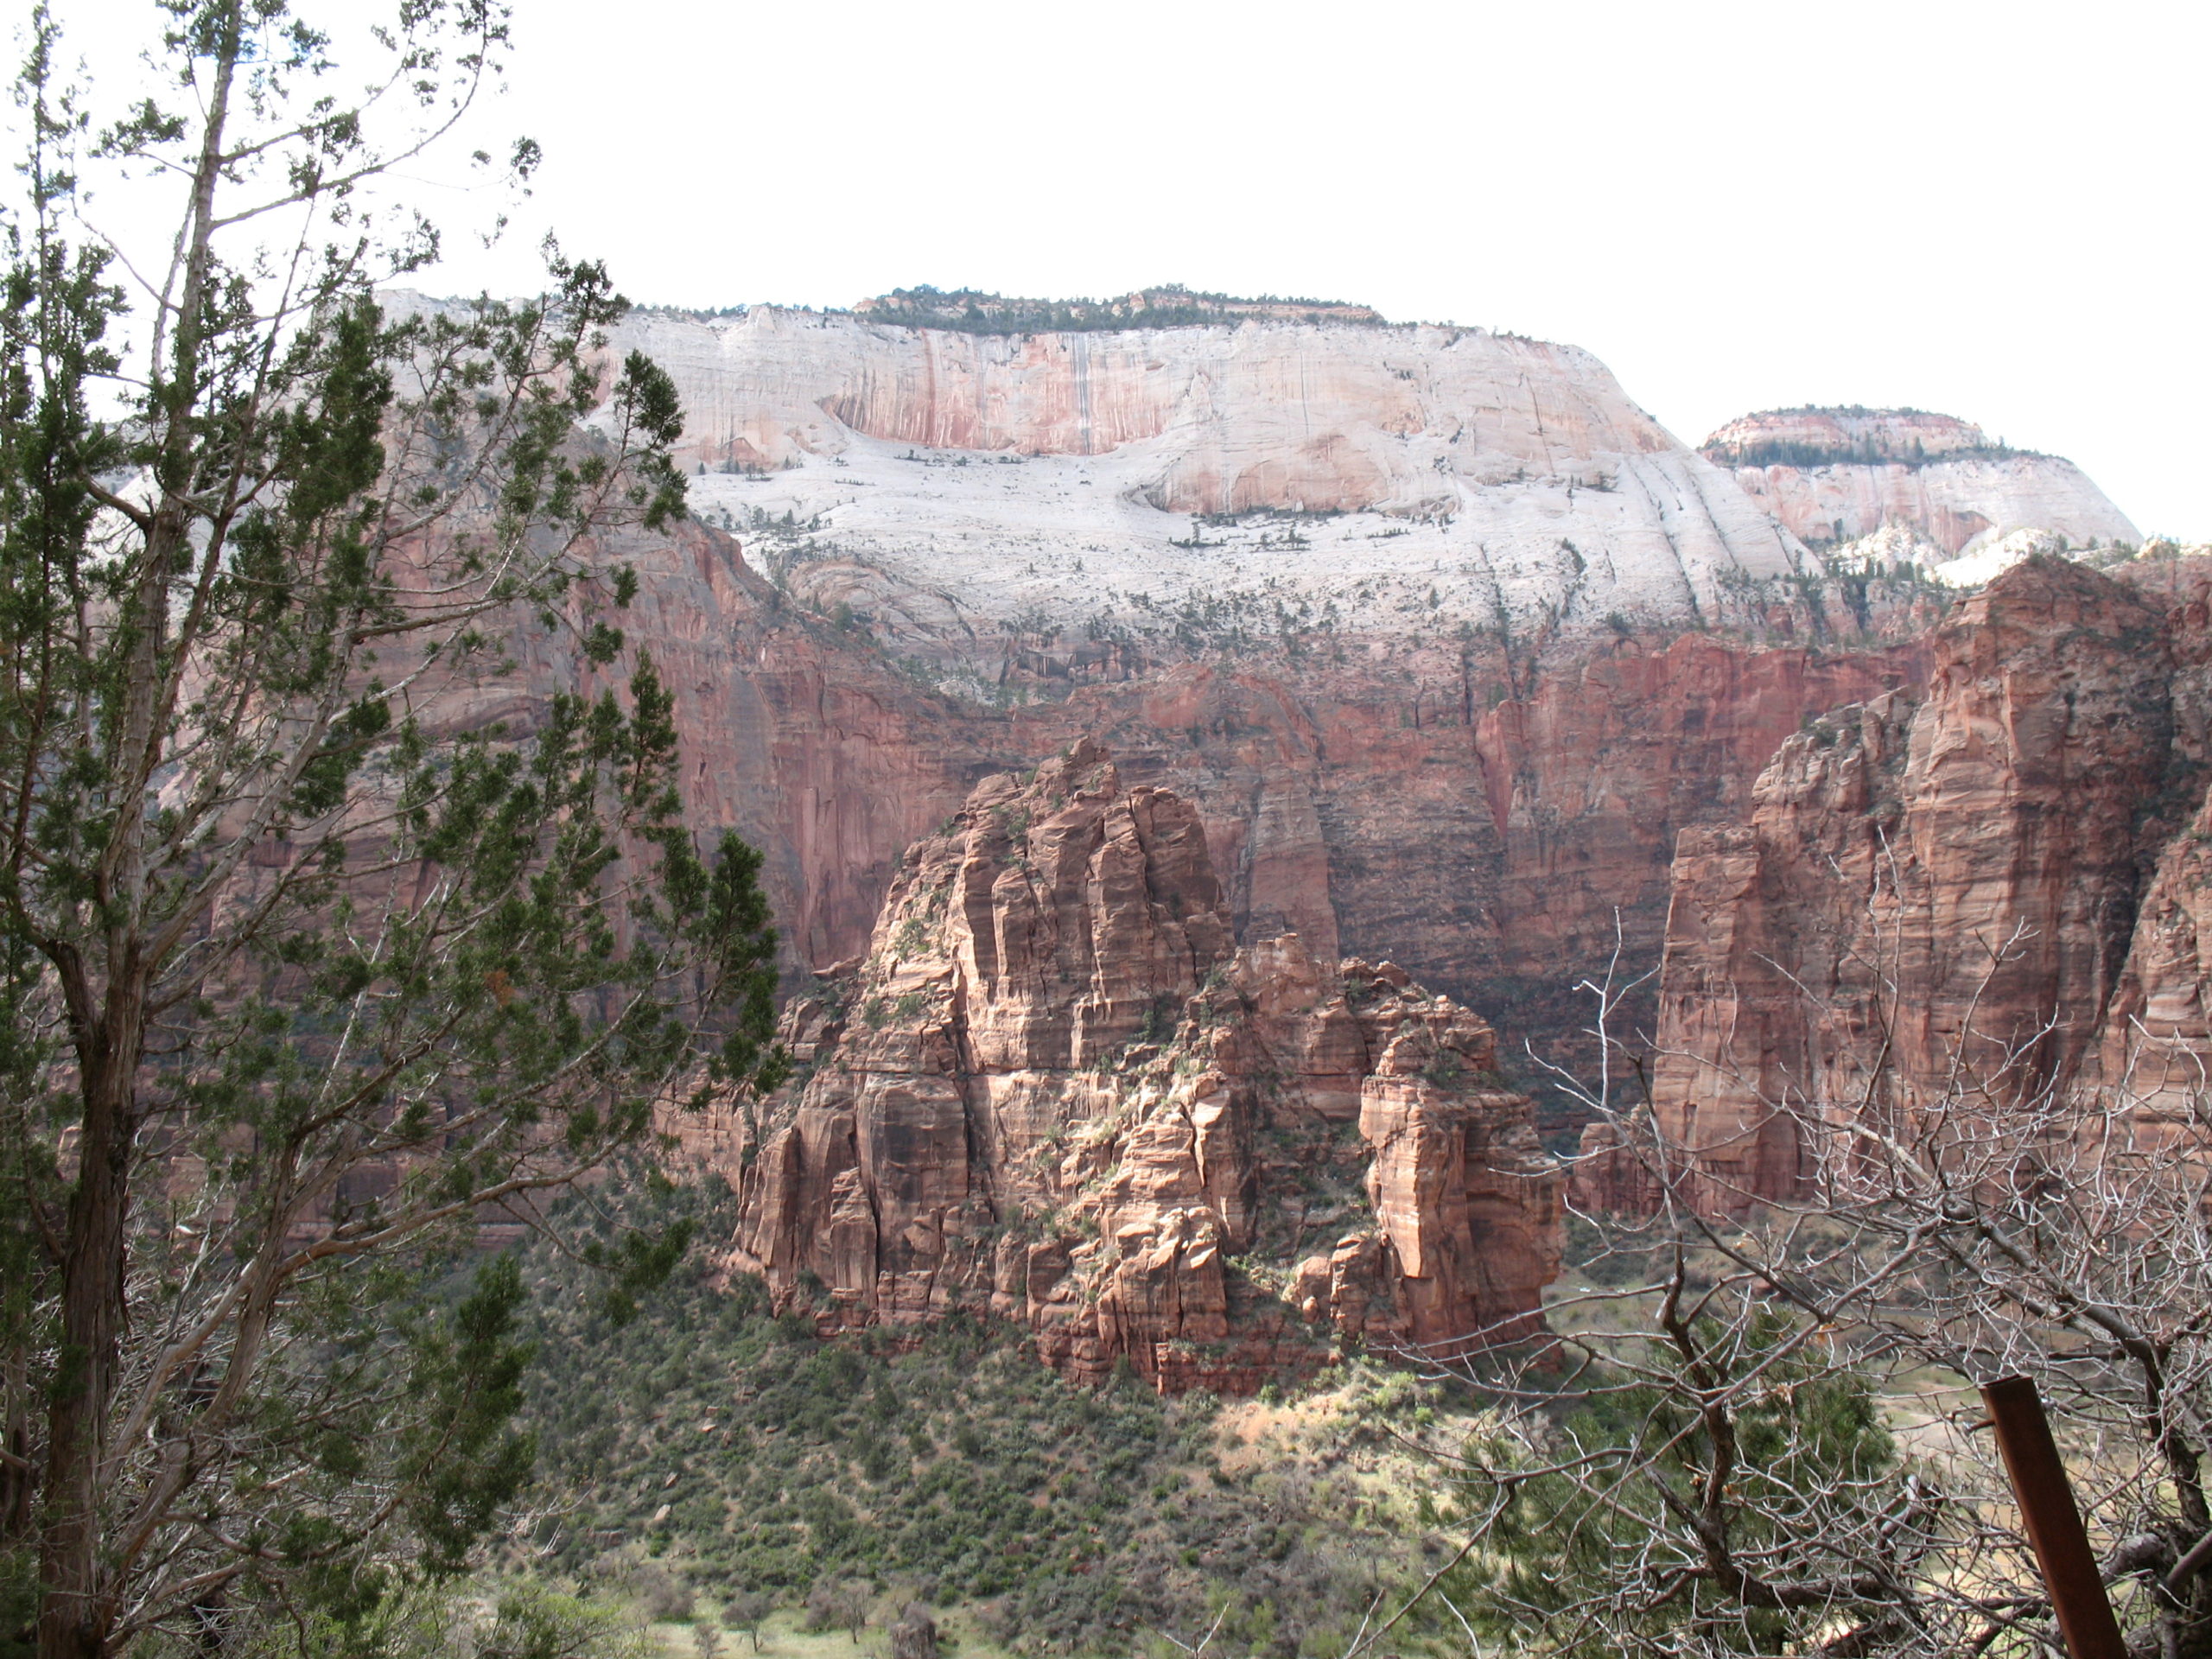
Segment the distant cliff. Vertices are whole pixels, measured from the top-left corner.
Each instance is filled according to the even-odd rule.
[[[1471,328],[1387,326],[1352,308],[1150,292],[1132,316],[1212,306],[1223,315],[1200,326],[1120,327],[1004,333],[983,308],[1043,306],[989,296],[896,296],[867,314],[762,308],[718,316],[640,310],[616,330],[615,347],[645,349],[674,375],[683,396],[694,510],[745,538],[756,567],[810,605],[865,618],[878,637],[949,676],[996,670],[996,636],[1016,620],[1032,633],[1142,641],[1171,636],[1179,619],[1266,628],[1285,612],[1340,638],[1504,631],[1524,638],[1603,630],[1609,616],[1690,621],[1715,615],[1731,583],[1796,573],[1804,550],[1729,478],[1669,435],[1586,351]]]
[[[702,825],[731,824],[766,850],[766,880],[797,970],[861,954],[906,849],[945,821],[983,776],[1032,766],[1088,736],[1111,747],[1125,780],[1173,791],[1200,814],[1230,925],[1241,941],[1295,930],[1319,959],[1392,957],[1423,980],[1541,1046],[1576,1027],[1567,988],[1612,942],[1618,910],[1634,950],[1656,959],[1677,832],[1744,815],[1752,782],[1783,740],[1821,710],[1918,683],[1917,610],[1869,611],[1893,632],[1868,632],[1842,594],[1822,619],[1795,588],[1763,608],[1764,641],[1677,628],[1602,635],[1542,661],[1497,636],[1338,641],[1310,632],[1128,648],[1086,640],[1020,640],[992,700],[950,696],[918,681],[909,661],[865,628],[805,607],[753,570],[722,532],[693,524],[666,541],[637,537],[617,550],[642,579],[624,627],[651,654],[676,698],[691,797]],[[534,627],[516,640],[526,661],[543,648]],[[526,721],[519,696],[486,712]]]
[[[1656,957],[1677,835],[1745,817],[1752,784],[1784,739],[1828,708],[1917,686],[1945,594],[1910,571],[1830,573],[1727,472],[1669,435],[1586,352],[1508,335],[1313,315],[1313,304],[1159,291],[1091,303],[907,290],[864,315],[760,307],[720,315],[635,312],[611,344],[652,352],[679,381],[696,524],[672,544],[635,550],[645,588],[628,625],[674,685],[702,813],[759,841],[797,972],[860,953],[905,852],[991,773],[1029,767],[1085,737],[1110,745],[1128,782],[1173,790],[1200,814],[1238,941],[1295,930],[1319,960],[1385,957],[1542,1046],[1573,1035],[1567,988],[1612,944],[1617,913],[1631,953]],[[1948,466],[2012,466],[1961,423],[1917,416],[1901,474],[1926,480]],[[1103,327],[1173,306],[1256,308],[1185,327]],[[1058,332],[1028,329],[1037,306],[1099,308]],[[974,307],[976,327],[908,326],[917,315]]]
[[[2142,542],[2132,522],[2069,461],[1992,442],[1979,427],[1951,416],[1910,410],[1802,408],[1748,415],[1719,428],[1700,448],[1705,458],[1732,471],[1745,491],[1800,540],[1813,548],[1840,544],[1901,525],[1954,557],[2023,531],[2043,531],[2076,548]]]

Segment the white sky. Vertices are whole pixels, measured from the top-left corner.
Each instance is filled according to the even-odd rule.
[[[606,258],[633,299],[705,307],[765,301],[836,305],[918,282],[1045,296],[1110,294],[1154,283],[1367,302],[1394,320],[1456,321],[1577,342],[1600,355],[1637,400],[1688,442],[1738,412],[1802,402],[1916,404],[1977,420],[1993,436],[2075,458],[2145,531],[2212,538],[2212,322],[2206,317],[2212,7],[2174,3],[1565,3],[1547,0],[1256,5],[1236,0],[907,3],[671,0],[517,0],[516,49],[493,126],[539,137],[548,162],[502,255],[458,259],[424,287],[524,286],[537,232],[553,226],[570,252]],[[123,10],[118,0],[57,0],[63,16]],[[450,197],[452,222],[491,207]]]

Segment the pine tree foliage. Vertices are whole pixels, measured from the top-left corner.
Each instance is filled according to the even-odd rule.
[[[1744,1281],[1698,1285],[1679,1253],[1660,1287],[1649,1335],[1573,1336],[1534,1360],[1517,1357],[1486,1378],[1496,1390],[1493,1427],[1471,1442],[1454,1482],[1460,1518],[1480,1543],[1438,1586],[1489,1643],[1592,1659],[1629,1651],[1712,1655],[1821,1651],[1839,1637],[1865,1644],[1911,1625],[1916,1582],[1929,1574],[1946,1537],[1942,1503],[1884,1426],[1876,1379],[1832,1355],[1814,1331],[1777,1312]]]
[[[435,257],[436,232],[383,187],[464,119],[505,46],[505,12],[489,0],[403,0],[364,48],[384,79],[353,99],[364,64],[283,0],[164,0],[154,94],[103,125],[62,79],[60,26],[41,10],[18,87],[31,130],[5,235],[0,372],[0,1641],[56,1659],[114,1654],[160,1629],[218,1639],[252,1603],[358,1624],[395,1579],[454,1570],[525,1475],[513,1266],[494,1262],[443,1303],[418,1294],[491,1219],[534,1224],[534,1199],[651,1135],[656,1111],[773,1080],[773,939],[752,850],[729,836],[705,847],[683,812],[671,694],[615,623],[638,583],[609,550],[681,515],[674,389],[646,358],[607,362],[602,331],[625,308],[601,266],[554,257],[542,299],[391,308],[378,288]],[[81,212],[92,181],[123,174],[170,189],[178,211],[154,254],[105,242]],[[534,699],[509,686],[525,660],[566,688]],[[645,1279],[667,1253],[645,1246],[615,1264]]]

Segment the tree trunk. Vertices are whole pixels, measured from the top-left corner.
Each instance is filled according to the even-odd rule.
[[[63,1278],[60,1359],[48,1415],[48,1451],[42,1501],[38,1659],[104,1659],[120,1606],[101,1554],[105,1428],[115,1390],[123,1312],[130,1160],[135,1133],[136,1040],[118,1046],[108,1036],[116,1027],[111,1019],[80,1046],[84,1105],[78,1177],[68,1213]]]
[[[187,223],[187,242],[172,352],[175,384],[156,392],[167,425],[154,471],[163,493],[147,531],[137,607],[139,635],[127,673],[115,781],[122,785],[111,842],[102,861],[99,902],[120,920],[108,926],[105,1005],[93,1015],[84,975],[57,961],[67,986],[83,1099],[78,1177],[68,1212],[62,1274],[62,1330],[59,1371],[49,1410],[49,1439],[42,1507],[37,1659],[105,1659],[123,1606],[121,1580],[103,1552],[108,1480],[106,1434],[117,1382],[125,1300],[130,1163],[138,1127],[136,1093],[150,981],[159,964],[141,960],[145,787],[161,758],[166,683],[159,648],[167,633],[169,576],[190,552],[182,492],[189,486],[190,418],[200,386],[201,317],[230,92],[242,42],[240,0],[225,0],[218,15],[212,86]]]

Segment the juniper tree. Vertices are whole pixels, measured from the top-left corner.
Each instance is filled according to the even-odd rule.
[[[515,1266],[501,1258],[442,1302],[419,1294],[497,1219],[538,1225],[533,1198],[649,1138],[657,1111],[772,1080],[772,946],[753,850],[686,823],[669,692],[615,625],[637,582],[610,552],[682,514],[673,387],[646,359],[607,362],[602,330],[624,308],[599,265],[553,258],[550,291],[532,302],[387,307],[379,289],[434,256],[436,235],[391,188],[391,170],[454,133],[505,46],[505,12],[492,0],[403,0],[363,45],[372,83],[286,0],[164,0],[149,43],[154,92],[103,126],[57,74],[58,24],[35,13],[18,90],[30,131],[5,235],[0,359],[0,1638],[51,1659],[110,1655],[164,1627],[217,1647],[243,1608],[277,1602],[339,1630],[372,1607],[393,1571],[451,1572],[524,1477],[531,1449],[508,1424],[518,1397]],[[87,229],[86,181],[121,172],[174,194],[177,212],[150,254]],[[636,1275],[667,1261],[664,1239],[613,1264]]]

